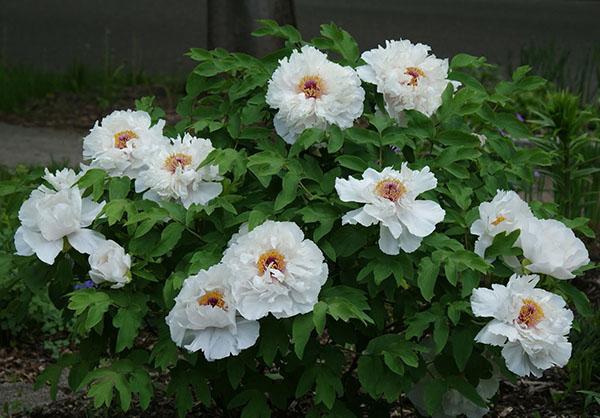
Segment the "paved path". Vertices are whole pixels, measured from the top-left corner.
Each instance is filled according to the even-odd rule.
[[[78,166],[82,157],[82,132],[44,128],[16,126],[0,122],[0,166],[14,167],[19,164],[36,165],[47,165],[53,163],[62,164],[66,163],[70,166]]]

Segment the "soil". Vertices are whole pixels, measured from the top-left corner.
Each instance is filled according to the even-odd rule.
[[[110,411],[94,410],[91,400],[85,398],[83,394],[72,394],[66,388],[66,382],[60,385],[57,400],[51,401],[47,387],[35,392],[28,381],[43,367],[34,361],[25,361],[21,358],[20,369],[16,370],[14,366],[8,368],[24,378],[25,382],[7,384],[0,383],[0,398],[9,403],[4,406],[4,411],[9,416],[39,418],[61,417],[68,418],[91,417],[164,417],[177,416],[173,399],[159,392],[147,410],[143,411],[139,406],[135,404],[126,414],[113,407]],[[565,379],[564,372],[559,369],[545,373],[544,378],[537,380],[522,379],[513,384],[506,382],[501,383],[499,393],[490,407],[491,411],[487,416],[494,417],[549,417],[580,417],[582,412],[582,397],[576,394],[561,397]],[[408,400],[404,399],[392,415],[396,417],[415,418],[419,416]],[[205,416],[216,417],[227,416],[218,410],[209,410],[199,406],[193,409],[188,416]],[[289,411],[284,414],[277,414],[276,417],[294,417],[304,415],[299,411],[295,412]],[[600,407],[596,406],[588,409],[588,416],[600,416]],[[16,360],[15,354],[26,355],[25,351],[12,350],[11,357]],[[371,415],[364,410],[362,416],[367,417]],[[36,357],[36,360],[44,361],[44,356]],[[13,399],[6,398],[13,395]]]

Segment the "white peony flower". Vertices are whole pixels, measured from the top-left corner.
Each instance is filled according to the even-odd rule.
[[[89,257],[90,270],[89,275],[93,282],[97,284],[105,282],[114,283],[111,287],[115,289],[120,288],[131,281],[131,275],[130,271],[131,265],[131,258],[129,254],[126,254],[124,248],[112,240],[106,240],[99,244],[95,251]]]
[[[186,133],[183,137],[175,138],[172,143],[164,145],[146,156],[148,169],[141,172],[135,182],[136,192],[148,191],[144,194],[144,198],[156,201],[178,199],[187,209],[192,203],[204,205],[217,196],[222,192],[222,185],[217,182],[220,178],[217,165],[212,165],[198,168],[212,150],[214,149],[210,140],[201,138],[196,138]]]
[[[231,273],[224,265],[219,264],[186,279],[179,294],[175,299],[175,305],[166,318],[166,322],[169,327],[172,339],[175,343],[191,352],[202,350],[207,360],[211,361],[238,354],[242,350],[254,345],[259,335],[259,323],[255,321],[250,321],[236,315],[236,307],[229,288],[229,284]]]
[[[442,94],[450,81],[456,88],[460,83],[447,80],[448,68],[448,59],[437,59],[434,55],[429,55],[430,47],[419,43],[415,45],[406,39],[398,41],[386,41],[385,47],[380,46],[376,49],[364,52],[361,56],[367,65],[359,66],[356,70],[362,80],[376,85],[378,92],[383,94],[386,109],[389,115],[397,120],[401,120],[402,110],[413,109],[430,116],[438,109],[442,102]]]
[[[294,51],[289,58],[281,59],[269,82],[266,97],[267,104],[278,111],[274,119],[274,125],[277,133],[287,142],[291,144],[295,142],[296,137],[308,128],[326,128],[330,123],[345,129],[351,127],[354,120],[361,116],[365,94],[358,76],[352,68],[339,65],[328,60],[325,54],[311,46],[305,46],[299,51]]]
[[[480,288],[474,289],[471,298],[471,305],[474,315],[493,318],[478,334],[474,339],[479,342],[503,347],[502,354],[509,370],[520,376],[534,375],[540,377],[547,368],[566,365],[571,355],[571,345],[567,339],[574,315],[566,306],[564,299],[557,295],[535,287],[539,280],[538,275],[521,276],[513,275],[506,286],[497,284],[492,284],[492,289]]]
[[[484,202],[480,204],[479,209],[480,218],[471,225],[470,233],[479,236],[475,244],[474,252],[483,258],[487,248],[491,246],[494,238],[497,234],[505,232],[510,233],[518,229],[521,229],[524,224],[534,217],[527,203],[522,200],[515,191],[508,191],[498,190],[496,195],[491,202]]]
[[[14,242],[17,250],[16,254],[27,256],[36,254],[39,259],[48,264],[53,264],[56,257],[64,247],[64,238],[66,238],[71,246],[81,253],[91,254],[104,237],[100,233],[87,229],[102,209],[105,203],[97,203],[88,198],[82,198],[81,192],[77,187],[63,188],[64,182],[55,179],[61,178],[72,177],[70,173],[59,172],[52,177],[47,176],[50,182],[55,182],[59,186],[58,190],[52,190],[42,185],[32,192],[30,196],[22,205],[19,212],[20,226],[15,233]]]
[[[90,160],[90,167],[104,169],[110,176],[121,176],[126,175],[134,179],[138,172],[145,164],[143,157],[166,140],[162,137],[162,132],[165,122],[161,120],[155,125],[151,127],[151,117],[147,112],[128,110],[124,111],[115,111],[103,119],[100,124],[96,123],[84,140],[83,145],[83,160]]]
[[[65,168],[61,170],[57,170],[54,174],[50,172],[46,167],[45,170],[45,174],[43,177],[43,179],[50,183],[55,190],[69,189],[69,188],[73,187],[85,172],[85,170],[77,174],[73,169]]]
[[[435,229],[435,225],[444,219],[445,212],[438,203],[428,200],[417,200],[418,195],[437,186],[437,181],[435,177],[427,166],[419,171],[409,169],[407,163],[403,163],[400,172],[390,167],[384,168],[382,172],[378,172],[370,168],[365,171],[360,180],[353,178],[345,179],[337,178],[335,184],[336,191],[342,201],[365,203],[363,207],[346,213],[342,219],[342,224],[360,224],[364,226],[379,224],[380,228],[379,248],[386,254],[393,255],[399,254],[400,249],[408,253],[413,252],[420,246],[422,239],[432,233]]]
[[[283,222],[267,221],[248,233],[243,227],[237,235],[232,238],[229,248],[225,251],[223,262],[232,270],[232,293],[238,309],[242,316],[248,319],[260,319],[270,312],[277,318],[284,318],[309,312],[317,302],[319,291],[328,278],[328,268],[321,251],[314,242],[305,238],[301,229],[294,222]]]
[[[565,280],[575,277],[573,271],[588,264],[590,260],[588,251],[582,241],[576,237],[572,230],[559,221],[553,220],[531,219],[522,226],[520,242],[524,257],[528,263],[524,266],[530,272],[546,274],[556,278]]]

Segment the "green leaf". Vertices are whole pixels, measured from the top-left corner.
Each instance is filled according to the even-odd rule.
[[[132,207],[131,203],[124,199],[117,199],[109,202],[103,207],[102,211],[107,216],[109,226],[113,225],[120,220],[127,209]]]
[[[281,26],[275,21],[270,19],[258,19],[258,23],[262,26],[250,34],[257,37],[268,36],[272,36],[285,39],[292,43],[297,43],[303,41],[300,32],[296,28],[291,25],[287,25]]]
[[[437,279],[439,272],[440,265],[433,262],[431,258],[427,257],[423,258],[419,264],[419,270],[417,278],[417,283],[422,295],[425,300],[430,301],[434,294],[434,290]]]
[[[231,385],[234,389],[238,388],[242,380],[246,370],[245,365],[242,360],[238,357],[230,357],[227,362],[227,374],[229,381]]]
[[[465,53],[461,53],[454,56],[451,61],[450,66],[453,69],[467,67],[472,67],[476,68],[485,65],[486,61],[486,57],[476,57]]]
[[[294,201],[297,195],[300,178],[296,173],[290,171],[287,172],[282,181],[282,190],[278,195],[275,201],[274,206],[274,210],[281,210],[286,206]]]
[[[504,232],[497,234],[494,238],[491,246],[486,249],[485,254],[486,259],[493,258],[504,255],[516,255],[519,253],[519,249],[513,247],[520,234],[520,230],[516,230],[509,233]]]
[[[345,226],[336,230],[330,237],[330,241],[332,241],[337,255],[339,257],[350,257],[365,246],[367,242],[367,236],[364,231],[364,228],[359,228],[352,226]]]
[[[402,360],[398,357],[388,352],[384,352],[383,355],[384,362],[388,368],[398,375],[403,375],[404,373],[404,366]]]
[[[317,370],[316,366],[308,366],[304,371],[298,380],[295,393],[296,398],[299,398],[303,396],[310,390],[314,383],[316,378]]]
[[[336,399],[336,396],[342,396],[344,392],[342,382],[339,376],[337,375],[327,367],[318,367],[315,380],[316,384],[315,389],[315,403],[323,403],[328,409],[332,409]]]
[[[340,128],[336,125],[332,125],[327,129],[328,136],[328,140],[327,147],[328,153],[332,154],[338,152],[342,148],[344,141],[344,137],[343,133]]]
[[[440,353],[446,345],[448,339],[449,333],[449,328],[448,323],[445,317],[437,319],[434,323],[434,327],[433,338],[435,345],[436,353]]]
[[[135,338],[142,323],[146,310],[146,306],[132,305],[127,307],[119,308],[116,315],[113,318],[113,324],[118,330],[117,339],[115,349],[116,352],[120,352],[126,348],[132,348]]]
[[[397,357],[402,360],[403,363],[414,368],[418,367],[419,361],[418,355],[415,351],[415,344],[406,340],[405,338],[398,334],[386,334],[373,338],[369,343],[365,351],[367,353],[377,355],[384,355]]]
[[[81,388],[89,385],[87,396],[94,398],[94,407],[98,408],[103,405],[108,408],[112,402],[113,394],[113,390],[116,390],[119,396],[120,406],[123,411],[127,411],[131,404],[132,392],[124,375],[110,368],[102,368],[94,370],[88,374],[81,384]]]
[[[451,303],[448,307],[448,316],[454,325],[457,325],[460,320],[461,312],[467,312],[470,305],[467,301],[462,300],[460,301],[456,301]]]
[[[407,135],[421,139],[432,139],[435,135],[435,128],[431,119],[422,113],[418,111],[414,110],[406,110],[404,111],[406,118],[408,127],[404,131]]]
[[[171,366],[175,365],[177,361],[178,357],[178,351],[177,347],[173,342],[170,337],[171,336],[165,334],[161,338],[154,346],[151,353],[150,358],[153,362],[155,366],[163,371],[167,370]]]
[[[101,321],[105,312],[107,312],[111,303],[110,297],[106,293],[94,290],[95,289],[83,289],[71,293],[68,308],[75,311],[76,316],[81,316],[86,311],[86,316],[84,321],[84,325],[87,330],[91,329]]]
[[[181,418],[185,417],[187,412],[194,406],[194,398],[190,387],[193,387],[199,400],[204,404],[208,406],[211,402],[210,389],[207,384],[205,378],[197,373],[190,373],[190,364],[180,363],[176,368],[171,371],[171,379],[167,388],[167,395],[175,395],[175,403],[178,414]]]
[[[79,180],[77,183],[80,189],[85,190],[91,187],[100,187],[103,189],[104,185],[104,181],[106,177],[106,171],[99,169],[89,169]]]
[[[467,364],[473,350],[474,344],[474,335],[471,328],[463,328],[454,330],[450,339],[451,341],[453,356],[457,367],[459,371],[463,372]]]
[[[358,289],[342,285],[326,288],[321,293],[321,299],[327,304],[328,314],[336,320],[340,319],[346,323],[351,319],[358,319],[366,325],[367,323],[374,324],[373,320],[364,312],[371,309],[363,292]]]
[[[182,234],[185,229],[185,226],[176,222],[171,223],[162,231],[160,240],[157,246],[153,250],[151,256],[154,257],[159,257],[166,254],[174,248],[177,244],[181,238]]]
[[[271,151],[264,151],[250,156],[248,159],[247,168],[257,176],[270,176],[279,173],[279,172],[285,163],[285,159],[278,153]]]
[[[424,388],[423,399],[425,404],[426,410],[428,414],[433,415],[441,406],[443,396],[447,390],[447,384],[445,381],[438,379],[434,380],[428,381],[424,384]]]
[[[403,380],[397,373],[390,371],[384,365],[381,357],[369,355],[361,355],[358,361],[357,373],[361,386],[372,398],[378,400],[382,394],[388,402],[393,402],[397,400],[403,389]]]
[[[342,155],[336,158],[336,162],[342,166],[350,169],[354,171],[362,173],[368,168],[368,164],[362,159],[356,156],[350,155]]]
[[[528,138],[532,135],[526,125],[519,121],[513,113],[500,112],[495,114],[495,122],[498,128],[505,130],[511,135],[517,139]]]
[[[558,287],[573,303],[578,313],[584,317],[588,318],[594,315],[594,311],[586,294],[578,289],[567,281],[560,280],[555,282]]]
[[[292,329],[292,341],[294,345],[294,350],[298,358],[302,359],[305,347],[309,339],[312,332],[315,327],[312,319],[313,319],[311,314],[307,314],[303,315],[299,315],[294,318]]]
[[[323,139],[324,134],[323,130],[316,128],[310,128],[303,131],[296,139],[294,143],[291,147],[289,153],[289,157],[294,157],[298,155],[302,150],[307,150],[311,146]]]
[[[36,379],[36,382],[33,389],[39,389],[45,383],[50,383],[50,395],[52,400],[55,400],[58,390],[58,385],[63,371],[66,365],[58,364],[51,364],[45,367],[42,373],[40,373]]]
[[[255,389],[245,390],[234,397],[229,403],[227,407],[229,409],[237,408],[243,405],[245,405],[241,413],[240,417],[245,418],[269,418],[271,415],[271,411],[264,393],[261,392]]]
[[[283,321],[278,321],[273,318],[268,318],[268,320],[261,321],[261,337],[260,337],[258,353],[264,360],[267,365],[272,365],[278,351],[279,351],[283,357],[287,352],[288,348],[289,340],[288,334]]]
[[[122,199],[126,198],[130,190],[130,179],[127,177],[112,177],[109,183],[109,197],[110,201],[118,199]]]
[[[325,328],[326,320],[326,314],[328,310],[328,307],[326,303],[320,300],[313,308],[313,312],[312,312],[315,329],[319,335],[323,335],[322,334]]]
[[[224,149],[214,149],[199,166],[200,168],[205,166],[216,165],[219,167],[219,173],[223,175],[229,172],[233,172],[235,181],[239,179],[246,173],[246,164],[247,164],[245,151],[240,151],[229,148]]]
[[[430,326],[429,325],[437,319],[436,315],[428,311],[425,311],[414,314],[411,318],[407,319],[408,326],[405,334],[407,339],[415,337],[421,337],[426,329]]]
[[[139,398],[139,402],[142,410],[146,410],[150,404],[154,392],[151,378],[147,371],[141,368],[139,368],[130,373],[129,384],[133,393],[137,393]]]
[[[338,51],[347,63],[353,63],[357,61],[360,54],[358,46],[353,37],[346,31],[340,28],[333,23],[321,25],[321,29],[320,32],[323,37],[332,41],[331,49]]]
[[[466,398],[478,406],[484,408],[487,406],[485,401],[481,397],[474,386],[467,382],[463,377],[457,376],[448,376],[447,379],[449,386],[462,394]]]
[[[61,309],[67,304],[66,296],[73,288],[73,263],[71,259],[64,257],[66,258],[60,258],[57,264],[50,270],[51,280],[48,289],[48,295],[53,304],[58,308]]]
[[[346,138],[348,138],[350,141],[360,145],[371,145],[378,146],[381,144],[381,140],[380,136],[377,132],[370,130],[362,128],[357,127],[353,127],[347,129],[343,131]]]

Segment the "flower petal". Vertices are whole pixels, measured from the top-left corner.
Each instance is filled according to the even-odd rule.
[[[23,231],[24,227],[20,226],[15,233],[14,239],[14,243],[16,250],[16,254],[22,256],[29,256],[34,254],[33,250],[25,241],[23,237],[24,232]]]
[[[81,253],[87,254],[91,254],[101,243],[105,241],[105,237],[98,232],[88,229],[81,229],[67,236],[68,241],[74,249]]]
[[[35,253],[40,260],[47,264],[52,265],[56,257],[61,251],[63,247],[63,238],[53,241],[49,241],[43,238],[43,237],[40,233],[32,231],[26,228],[23,228],[22,237],[24,241]]]
[[[419,237],[425,237],[432,233],[435,229],[435,225],[443,220],[446,212],[441,208],[439,204],[433,201],[425,200],[416,200],[409,205],[398,212],[398,217],[411,233]]]
[[[411,233],[405,229],[399,237],[398,240],[401,249],[407,253],[411,253],[417,250],[420,246],[422,241],[422,237],[419,237]]]
[[[95,202],[89,198],[83,198],[81,202],[81,227],[86,227],[92,224],[92,223],[104,207],[106,203],[104,201],[99,203]]]
[[[245,319],[239,318],[237,321],[237,346],[239,350],[242,350],[250,347],[254,345],[258,339],[260,326],[258,321],[250,321]]]
[[[359,208],[348,212],[342,217],[342,225],[349,224],[354,224],[358,223],[364,226],[370,226],[379,223],[377,219],[371,216],[363,208]]]
[[[380,237],[378,242],[380,250],[384,253],[390,255],[399,255],[399,244],[397,239],[393,237],[388,228],[382,224],[380,226]]]

